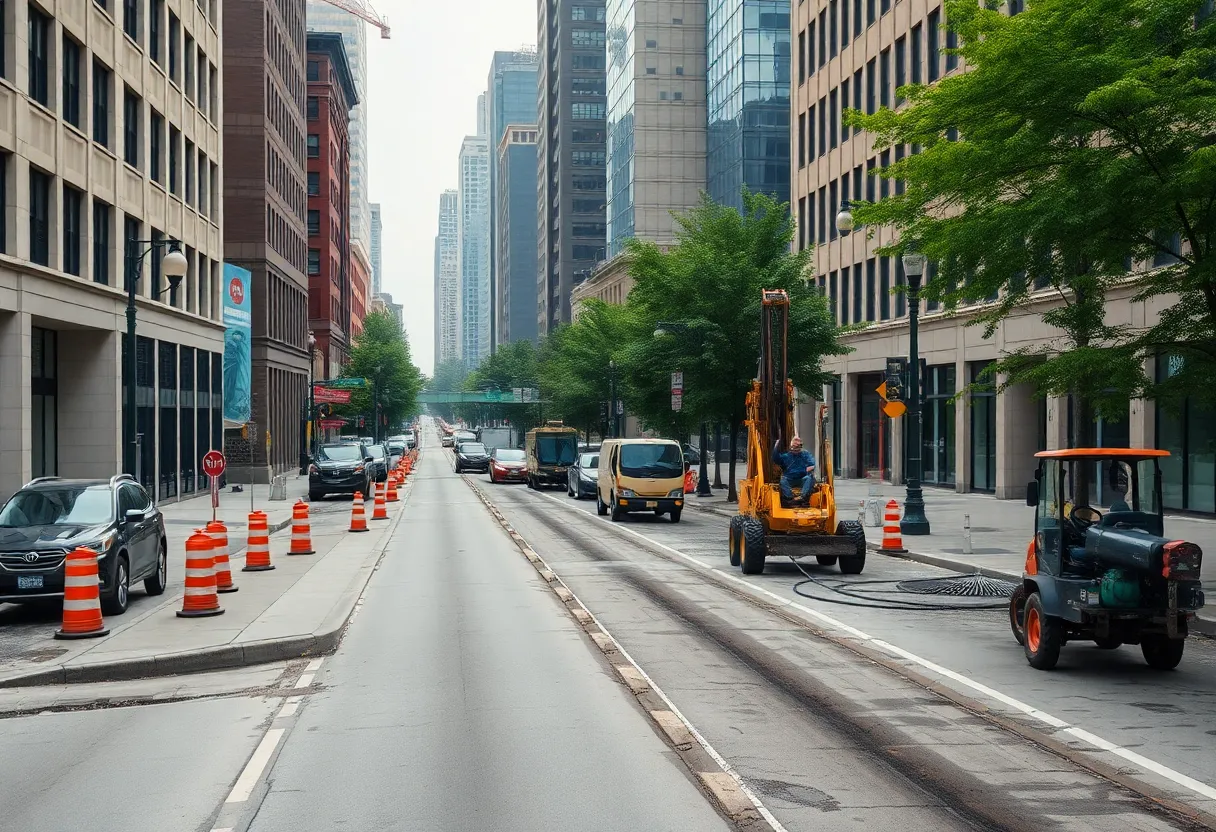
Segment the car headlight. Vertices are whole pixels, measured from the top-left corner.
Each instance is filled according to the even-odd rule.
[[[117,533],[112,531],[96,542],[86,546],[95,551],[99,558],[104,558],[117,538]]]
[[[637,497],[636,493],[632,490],[628,489],[621,489],[621,490],[618,496],[628,498]]]
[[[683,496],[684,492],[683,488],[678,489],[674,489],[668,493],[668,497],[675,498]]]
[[[310,464],[308,470],[309,475],[316,474],[320,474],[319,468],[314,464]]]
[[[365,465],[361,464],[355,467],[354,473],[362,473],[365,469]]]

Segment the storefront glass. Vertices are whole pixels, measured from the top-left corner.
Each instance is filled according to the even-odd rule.
[[[54,476],[58,474],[57,430],[57,332],[34,327],[31,336],[31,383],[32,403],[31,407],[32,451],[31,460],[33,477]]]
[[[1163,501],[1165,508],[1209,513],[1216,512],[1216,418],[1188,398],[1175,413],[1160,404],[1156,404],[1156,447],[1170,452],[1171,456],[1161,459]],[[1181,369],[1181,358],[1159,355],[1156,364],[1157,379],[1163,380]]]
[[[972,490],[990,492],[996,491],[996,393],[994,383],[979,378],[990,362],[968,362],[968,383],[979,385],[970,393],[971,484]]]
[[[923,482],[932,484],[951,485],[955,484],[955,404],[951,399],[955,392],[955,365],[927,366],[922,429],[923,446],[922,450]]]
[[[863,477],[880,474],[883,479],[890,477],[889,449],[887,445],[887,421],[882,412],[881,408],[883,401],[878,394],[877,390],[884,381],[883,374],[858,375],[859,393],[858,431],[860,455],[859,475]]]

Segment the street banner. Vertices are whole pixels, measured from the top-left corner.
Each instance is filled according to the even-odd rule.
[[[344,390],[334,389],[326,387],[314,386],[313,396],[315,404],[346,404],[350,402],[351,392],[349,389]]]
[[[222,321],[225,328],[223,368],[223,416],[226,422],[242,424],[249,422],[251,414],[251,273],[247,270],[229,263],[223,263]]]

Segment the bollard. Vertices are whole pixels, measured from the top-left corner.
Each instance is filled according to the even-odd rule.
[[[963,521],[963,554],[972,554],[972,546],[971,527],[969,514],[965,514]]]

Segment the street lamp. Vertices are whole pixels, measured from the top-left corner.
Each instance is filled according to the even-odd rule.
[[[155,298],[178,288],[189,267],[188,261],[182,252],[180,240],[128,240],[126,244],[126,259],[129,266],[126,277],[127,287],[127,380],[125,385],[127,401],[126,423],[124,430],[124,471],[137,479],[137,438],[136,379],[138,369],[136,331],[137,327],[137,309],[136,302],[139,277],[143,261],[157,249],[169,247],[161,261],[161,269],[168,282],[168,287],[151,296]],[[134,253],[139,246],[147,246],[137,257]]]
[[[374,370],[373,383],[373,442],[378,444],[380,437],[380,422],[379,385],[380,375],[383,369],[382,365],[377,365]]]
[[[919,293],[927,262],[926,256],[909,243],[901,258],[908,284],[909,332],[909,389],[910,447],[907,454],[908,468],[906,483],[905,511],[900,525],[902,535],[930,535],[930,525],[925,513],[922,485],[922,419],[920,389],[918,335]]]
[[[316,337],[310,332],[307,339],[307,343],[309,359],[309,369],[305,419],[302,420],[300,442],[300,476],[308,473],[309,456],[312,451],[315,434],[314,426],[315,422],[314,375],[316,343]]]
[[[609,428],[610,438],[617,438],[616,399],[616,367],[615,360],[609,359],[610,381]]]
[[[697,489],[696,493],[698,497],[709,497],[713,495],[708,475],[708,465],[707,458],[709,443],[707,422],[703,419],[700,426],[700,466]],[[673,333],[689,334],[692,328],[687,324],[678,322],[665,322],[661,321],[656,324],[654,335],[658,339]]]
[[[855,224],[851,209],[851,205],[850,201],[846,199],[841,202],[840,210],[836,216],[835,221],[836,228],[839,234],[843,237],[847,237],[851,232],[855,230]]]

